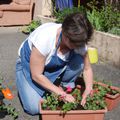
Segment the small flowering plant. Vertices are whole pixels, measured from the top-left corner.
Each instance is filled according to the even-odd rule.
[[[107,107],[108,111],[113,110],[116,106],[117,108],[117,106],[120,101],[120,88],[112,85],[112,83],[109,83],[104,81],[102,82],[94,81],[93,89],[94,91],[95,92],[103,94],[106,102],[107,103]]]
[[[13,99],[14,97],[11,91],[8,87],[4,87],[3,89],[2,84],[2,80],[0,80],[0,114],[1,112],[0,116],[2,114],[3,117],[8,114],[9,115],[10,115],[14,118],[12,119],[16,119],[18,117],[18,113],[16,111],[14,107],[12,107],[9,101]]]
[[[45,100],[42,105],[42,108],[45,110],[60,110],[64,112],[64,113],[68,111],[76,109],[78,105],[80,100],[81,100],[80,91],[81,90],[77,89],[72,90],[72,88],[68,87],[68,89],[66,89],[66,92],[69,92],[70,95],[71,93],[74,97],[76,101],[77,102],[73,103],[65,102],[64,99],[65,96],[63,95],[59,95],[59,96],[53,93],[51,94],[46,94],[45,99]]]
[[[64,96],[59,95],[59,96],[53,93],[49,94],[46,94],[45,96],[45,100],[42,104],[42,109],[45,110],[59,110],[63,112],[64,113],[68,112],[66,111],[75,110],[100,110],[105,108],[106,106],[106,104],[104,98],[104,94],[102,94],[98,92],[91,92],[91,93],[87,98],[87,99],[86,103],[84,107],[80,104],[82,99],[82,95],[83,91],[82,92],[82,88],[79,84],[79,86],[77,86],[73,89],[69,86],[66,88],[62,88],[67,92],[65,93],[70,94],[75,98],[75,102],[74,103],[70,102],[68,102],[64,101]]]
[[[105,94],[104,95],[108,94],[112,95],[116,95],[116,94],[120,93],[120,89],[115,89],[115,87],[113,87],[111,83],[106,83],[103,81],[104,82],[99,82],[95,81],[93,87],[94,91],[98,92],[103,91],[101,92]]]

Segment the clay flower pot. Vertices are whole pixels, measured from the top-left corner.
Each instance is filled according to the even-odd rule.
[[[113,95],[109,93],[108,92],[105,96],[105,100],[107,104],[107,108],[109,111],[115,108],[116,106],[117,108],[117,106],[120,101],[120,88],[113,86],[111,86],[110,87],[110,89],[117,91],[119,91],[117,93]],[[94,82],[94,84],[98,84],[106,88],[108,88],[109,86],[109,85],[105,84],[101,82]]]
[[[82,98],[81,94],[82,95],[81,91],[82,86],[78,85],[80,86],[76,86],[75,89],[71,90],[68,86],[67,89],[64,89],[66,92],[74,96],[75,100],[75,102],[73,103],[68,103],[64,101],[64,96],[61,95],[59,96],[53,93],[50,94],[46,94],[45,99],[46,100],[41,103],[40,101],[40,111],[42,120],[74,120],[103,120],[105,112],[107,112],[107,108],[105,107],[106,105],[104,101],[104,95],[103,97],[96,94],[92,96],[89,96],[86,103],[87,103],[84,107],[80,105],[80,102]]]
[[[107,111],[107,110],[106,108],[102,110],[73,110],[69,111],[65,114],[62,114],[60,110],[43,110],[41,107],[41,102],[40,105],[40,111],[42,120],[104,120],[104,115]]]

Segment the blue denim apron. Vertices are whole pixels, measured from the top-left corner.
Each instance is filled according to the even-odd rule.
[[[62,84],[74,83],[75,80],[79,75],[83,68],[83,58],[80,54],[76,54],[73,49],[72,51],[71,49],[68,59],[65,61],[64,61],[60,58],[57,55],[57,51],[59,47],[61,41],[62,33],[61,33],[59,37],[57,45],[54,53],[51,57],[51,59],[49,63],[45,66],[43,74],[53,83],[57,82],[55,81],[61,79],[56,79],[62,75],[62,80],[58,82]],[[26,40],[20,52],[21,62],[23,69],[24,77],[25,75],[26,79],[33,89],[37,91],[40,96],[43,97],[44,93],[47,92],[44,88],[39,85],[33,80],[32,80],[31,76],[30,67],[30,57],[31,51],[29,47],[28,40]]]

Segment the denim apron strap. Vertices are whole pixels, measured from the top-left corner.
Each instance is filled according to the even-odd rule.
[[[45,67],[44,75],[54,83],[55,82],[57,81],[55,80],[59,80],[57,78],[63,74],[67,67],[67,62],[69,61],[64,61],[57,56],[57,51],[60,45],[62,36],[62,32],[61,32],[59,37],[58,42],[56,46],[56,48],[54,54],[52,56],[50,61]]]

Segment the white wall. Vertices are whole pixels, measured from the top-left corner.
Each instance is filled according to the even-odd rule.
[[[51,0],[35,0],[35,4],[34,17],[35,18],[39,15],[44,15],[42,16],[47,15],[51,15],[52,11],[52,7],[51,3],[52,5]]]

